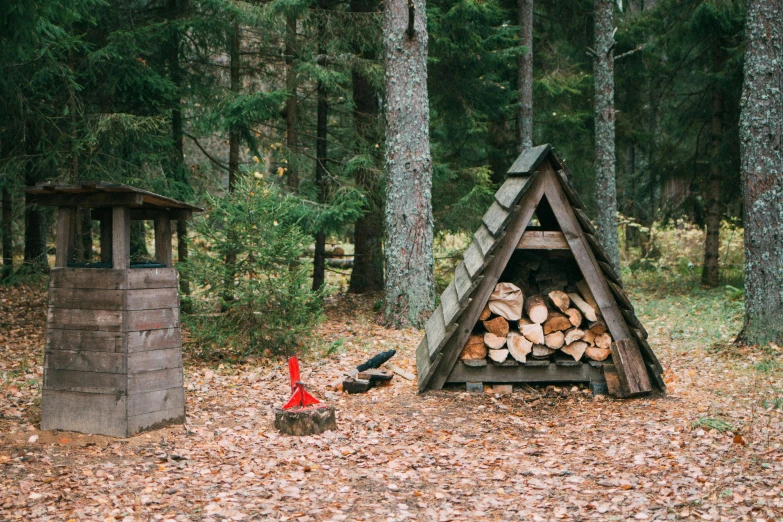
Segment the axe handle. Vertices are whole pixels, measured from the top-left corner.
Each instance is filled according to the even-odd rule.
[[[379,367],[390,359],[396,354],[396,350],[391,350],[380,353],[363,363],[359,365],[356,369],[360,372],[370,369],[380,368]]]

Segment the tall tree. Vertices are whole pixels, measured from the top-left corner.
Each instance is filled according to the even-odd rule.
[[[429,144],[429,108],[427,84],[427,45],[428,41],[425,0],[385,0],[383,37],[385,49],[386,125],[386,249],[385,316],[387,323],[396,327],[422,327],[434,307],[433,240],[433,220],[431,199],[432,183],[432,166]]]
[[[719,251],[721,212],[721,166],[718,160],[720,154],[723,130],[723,95],[721,85],[716,85],[712,95],[711,148],[711,154],[712,158],[706,192],[706,231],[704,257],[702,276],[702,284],[712,287],[718,286],[719,274]],[[720,70],[725,59],[725,54],[718,40],[713,45],[713,66],[716,71]]]
[[[745,78],[742,97],[742,109],[740,122],[745,238],[745,321],[738,340],[748,344],[783,343],[783,323],[780,319],[783,314],[783,250],[783,0],[750,0],[748,6],[746,33]]]
[[[384,288],[383,245],[384,223],[384,206],[379,152],[383,136],[383,132],[380,115],[380,94],[371,79],[369,70],[377,59],[380,51],[374,39],[366,38],[364,30],[356,41],[351,42],[356,58],[351,70],[352,82],[352,94],[354,102],[353,121],[357,147],[362,152],[363,159],[356,169],[354,175],[355,184],[366,194],[365,213],[356,221],[354,231],[354,264],[351,274],[349,292],[356,293],[381,292]],[[378,12],[379,4],[373,0],[351,0],[351,10],[356,19],[356,25],[362,24],[367,15],[373,16]]]
[[[597,218],[599,237],[602,245],[608,254],[616,271],[620,273],[617,211],[617,195],[615,171],[615,119],[614,96],[614,33],[613,16],[614,0],[596,0],[595,6],[594,51],[595,117],[595,163],[596,176],[595,195],[598,213]]]
[[[518,0],[519,6],[519,23],[520,43],[526,50],[519,58],[519,110],[517,126],[518,133],[518,146],[520,151],[533,146],[532,130],[533,126],[533,6],[534,0]]]
[[[286,14],[285,55],[285,82],[288,93],[285,110],[287,165],[287,175],[288,187],[294,191],[299,189],[300,181],[296,163],[294,158],[297,145],[297,93],[298,83],[294,65],[297,52],[297,18],[290,14]]]
[[[329,181],[326,166],[327,159],[328,103],[328,98],[326,85],[323,79],[318,79],[316,89],[317,106],[316,113],[316,142],[315,181],[317,189],[317,201],[321,204],[326,204],[328,200]],[[313,290],[319,290],[325,282],[325,262],[326,232],[321,228],[315,235],[314,266],[312,286]],[[319,65],[325,65],[326,60],[325,56],[326,50],[324,43],[326,36],[326,16],[327,0],[318,0],[318,61]]]

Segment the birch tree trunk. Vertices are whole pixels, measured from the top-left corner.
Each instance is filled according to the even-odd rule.
[[[595,25],[595,47],[594,76],[595,100],[596,200],[598,211],[597,222],[600,242],[610,257],[617,273],[620,274],[615,167],[615,120],[614,97],[614,79],[613,75],[614,63],[613,49],[614,45],[613,30],[613,0],[596,0]]]
[[[432,170],[429,142],[429,116],[427,82],[427,36],[425,0],[385,0],[384,25],[385,71],[386,101],[385,106],[386,124],[386,250],[385,319],[393,327],[422,327],[434,307],[433,246],[433,219],[431,202]]]
[[[749,0],[746,33],[745,75],[741,105],[740,128],[745,237],[745,322],[737,341],[749,344],[783,343],[783,278],[783,0]]]
[[[533,146],[532,132],[533,122],[532,90],[533,76],[533,0],[518,0],[520,41],[520,45],[527,48],[527,52],[519,57],[519,110],[517,127],[519,152]]]

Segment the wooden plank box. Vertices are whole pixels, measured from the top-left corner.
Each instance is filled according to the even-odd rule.
[[[172,268],[98,269],[90,268],[54,268],[50,283],[42,401],[41,429],[74,431],[120,437],[129,437],[141,432],[184,422],[185,412],[177,272]]]

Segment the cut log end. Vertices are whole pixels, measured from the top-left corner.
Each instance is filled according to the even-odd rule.
[[[498,336],[492,333],[486,333],[484,336],[483,341],[487,348],[491,350],[495,349],[500,349],[504,347],[506,343],[506,337]]]
[[[564,313],[568,317],[571,324],[575,327],[581,326],[583,319],[582,313],[576,308],[568,308]]]
[[[510,354],[517,362],[526,362],[526,358],[532,349],[533,343],[517,332],[510,332],[507,337],[507,346]]]
[[[509,349],[489,349],[489,358],[495,362],[500,363],[504,362],[507,358],[509,354]]]
[[[531,353],[532,357],[537,358],[546,358],[553,354],[556,350],[550,348],[542,344],[534,344]]]
[[[531,342],[535,344],[544,344],[544,336],[543,327],[539,324],[520,324],[520,330],[523,336]]]
[[[549,334],[556,331],[565,331],[573,327],[569,317],[558,312],[552,312],[547,320],[543,323],[543,331],[545,335]]]
[[[554,290],[548,293],[548,297],[554,308],[558,308],[561,312],[566,313],[570,306],[570,299],[568,295],[564,292],[560,290]]]
[[[584,331],[578,328],[572,328],[567,330],[565,334],[565,345],[569,345],[576,341],[581,340],[584,336]]]
[[[549,348],[556,350],[562,348],[565,343],[565,334],[561,331],[555,331],[545,336],[545,345]]]
[[[275,428],[285,435],[302,436],[317,435],[329,430],[337,430],[335,412],[335,408],[331,406],[323,406],[323,407],[300,409],[302,410],[291,410],[275,409]]]
[[[597,348],[606,349],[610,348],[612,342],[612,338],[609,333],[603,333],[595,336],[594,343]]]
[[[535,295],[528,298],[525,303],[525,311],[528,317],[532,322],[540,324],[545,322],[548,318],[549,312],[548,308],[543,298],[539,295]]]
[[[485,321],[489,319],[491,315],[491,311],[488,305],[485,305],[485,306],[481,313],[478,320]]]
[[[487,321],[483,321],[484,326],[487,331],[499,337],[505,338],[509,331],[509,326],[508,322],[505,318],[501,317],[497,317]]]
[[[460,356],[460,360],[475,360],[484,359],[487,355],[487,349],[484,342],[484,336],[473,334],[469,338]]]
[[[606,360],[609,356],[611,352],[609,348],[587,347],[585,351],[585,356],[590,359],[596,361],[602,361]]]
[[[579,361],[589,347],[587,343],[580,341],[575,341],[561,349],[561,352],[565,353],[573,357],[575,361]]]

